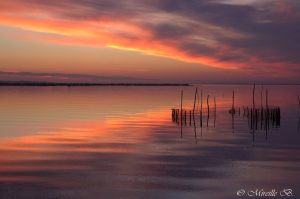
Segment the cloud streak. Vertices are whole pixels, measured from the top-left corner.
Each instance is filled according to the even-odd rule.
[[[299,75],[300,64],[299,47],[300,39],[299,33],[300,29],[300,2],[289,0],[283,1],[279,0],[269,1],[253,1],[247,4],[239,4],[235,1],[179,0],[129,0],[125,1],[99,0],[65,0],[55,1],[33,0],[24,1],[18,0],[0,1],[0,24],[43,33],[51,33],[55,35],[41,35],[39,39],[54,42],[100,46],[104,46],[137,51],[147,54],[168,57],[187,62],[203,64],[209,66],[230,69],[240,69],[260,73],[275,73],[287,76]]]

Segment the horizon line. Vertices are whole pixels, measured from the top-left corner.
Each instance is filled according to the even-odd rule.
[[[1,81],[0,79],[0,86],[186,86],[207,85],[258,85],[300,85],[300,83],[259,83],[251,82],[245,83],[237,82],[223,83],[219,82],[219,83],[215,82],[207,83],[209,82],[199,83],[176,83],[172,82],[162,83],[163,82],[155,83],[146,83],[138,82],[132,83],[128,82],[114,83],[109,82],[105,83],[95,82],[52,82],[30,81]]]
[[[86,82],[42,82],[22,81],[0,81],[0,86],[67,86],[71,87],[72,86],[190,86],[190,84],[186,83],[106,83]]]

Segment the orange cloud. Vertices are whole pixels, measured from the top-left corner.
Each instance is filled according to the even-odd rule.
[[[126,22],[122,22],[119,20],[99,20],[81,21],[67,20],[53,17],[53,13],[43,13],[37,12],[36,16],[32,13],[30,17],[26,17],[26,14],[30,11],[20,5],[5,3],[1,3],[3,7],[9,7],[21,12],[23,15],[12,15],[9,13],[5,13],[0,14],[0,24],[10,26],[41,33],[51,33],[57,35],[57,37],[41,35],[40,39],[50,42],[56,42],[68,44],[78,44],[98,46],[103,46],[125,50],[134,50],[149,55],[166,57],[192,63],[199,63],[217,67],[228,68],[236,68],[237,63],[225,63],[217,61],[213,56],[192,56],[177,49],[173,46],[170,46],[163,42],[159,41],[155,41],[151,39],[151,32],[144,30],[136,25]]]
[[[118,7],[116,3],[102,2],[111,10],[103,11],[102,9],[93,7],[100,6],[92,0],[89,5],[80,1],[73,3],[66,0],[59,2],[42,2],[35,0],[25,3],[22,1],[14,0],[9,2],[0,2],[1,11],[0,20],[1,25],[16,27],[22,29],[42,33],[37,39],[48,42],[55,42],[67,44],[73,44],[99,46],[139,52],[149,55],[166,57],[190,63],[197,63],[213,67],[229,69],[258,69],[262,71],[266,69],[278,69],[282,63],[287,67],[297,68],[298,64],[283,60],[273,61],[264,60],[266,50],[262,49],[263,55],[259,55],[252,49],[248,50],[249,45],[247,39],[254,39],[253,35],[240,32],[231,28],[225,28],[220,24],[215,24],[205,21],[196,21],[191,18],[183,16],[179,14],[164,12],[142,5],[126,12],[119,9],[127,4]],[[278,4],[278,9],[286,11],[288,7],[285,3],[284,5]],[[69,10],[63,9],[59,6],[67,6],[71,7]],[[238,42],[246,40],[244,47]],[[236,40],[239,46],[235,45]],[[134,13],[138,10],[138,14]]]

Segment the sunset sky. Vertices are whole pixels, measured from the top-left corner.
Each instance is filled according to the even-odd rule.
[[[0,5],[0,80],[14,80],[102,82],[146,82],[239,83],[300,83],[300,1],[296,0],[121,0],[3,0]]]

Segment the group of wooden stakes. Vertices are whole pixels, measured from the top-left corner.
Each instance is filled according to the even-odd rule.
[[[280,107],[276,106],[270,106],[268,102],[268,90],[265,91],[265,105],[263,105],[263,88],[261,91],[261,102],[260,106],[256,106],[255,101],[255,91],[256,87],[254,83],[253,90],[253,102],[252,107],[243,107],[242,109],[243,113],[243,117],[247,118],[249,127],[252,130],[262,129],[268,130],[271,126],[274,128],[280,127],[281,111]],[[203,101],[202,92],[201,90],[200,105],[200,111],[196,107],[197,102],[199,103],[198,89],[196,87],[193,109],[187,110],[189,109],[183,109],[183,89],[181,92],[181,108],[172,108],[172,121],[182,126],[187,124],[191,125],[195,122],[195,118],[200,119],[200,125],[202,128],[203,118]],[[241,108],[235,108],[235,93],[233,90],[232,103],[232,107],[228,111],[234,120],[235,115],[241,116]],[[206,115],[207,121],[207,127],[211,111],[209,101],[210,96],[208,95],[206,99],[207,107]],[[214,106],[213,110],[214,122],[216,117],[217,111],[216,99],[214,96]],[[300,97],[298,97],[299,105],[300,109]],[[215,127],[215,121],[214,124]]]

